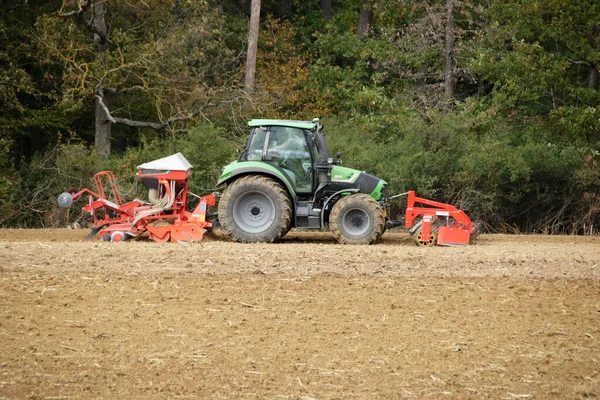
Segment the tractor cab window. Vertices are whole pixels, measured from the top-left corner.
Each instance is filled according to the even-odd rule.
[[[304,193],[312,192],[313,180],[311,151],[306,139],[304,130],[298,128],[274,126],[270,128],[269,141],[267,151],[267,160],[281,168],[291,181],[295,187],[297,192]]]
[[[262,158],[262,154],[264,147],[266,132],[263,128],[255,128],[251,137],[250,142],[247,148],[246,155],[245,159],[249,161],[260,161]]]

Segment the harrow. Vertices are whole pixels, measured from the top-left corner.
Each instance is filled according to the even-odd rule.
[[[428,246],[434,245],[455,246],[460,246],[465,245],[476,240],[480,233],[481,229],[481,222],[473,222],[464,211],[458,209],[451,205],[419,197],[417,197],[414,191],[408,191],[408,195],[404,226],[412,235],[416,235],[416,244]],[[415,205],[421,205],[419,208]]]

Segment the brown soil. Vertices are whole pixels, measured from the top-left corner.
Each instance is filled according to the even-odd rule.
[[[0,230],[0,398],[20,399],[157,398],[239,398],[299,399],[396,398],[599,399],[600,391],[600,237],[568,237],[484,235],[476,245],[459,248],[419,248],[403,233],[385,233],[383,242],[372,246],[342,246],[326,233],[290,233],[279,245],[240,245],[212,235],[199,244],[155,243],[145,240],[117,243],[81,240],[88,232],[60,230]]]

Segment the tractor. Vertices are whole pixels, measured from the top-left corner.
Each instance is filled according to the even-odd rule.
[[[251,133],[244,150],[240,152],[238,159],[223,168],[218,185],[227,185],[219,201],[218,212],[220,225],[233,240],[240,242],[273,242],[285,235],[292,228],[322,229],[328,226],[336,239],[341,243],[358,244],[371,244],[381,237],[386,227],[386,217],[384,197],[387,182],[370,174],[341,166],[341,152],[331,157],[322,127],[317,119],[310,121],[294,121],[254,119],[249,122]]]

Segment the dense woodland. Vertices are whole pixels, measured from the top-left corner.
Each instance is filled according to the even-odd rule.
[[[4,0],[0,6],[0,226],[43,227],[62,226],[82,216],[78,210],[59,210],[55,197],[67,188],[89,186],[94,173],[108,168],[117,174],[123,192],[135,195],[134,178],[136,165],[181,151],[196,168],[191,190],[198,194],[212,191],[221,167],[236,156],[236,150],[244,145],[249,118],[322,119],[332,151],[342,151],[344,165],[365,170],[390,181],[389,194],[415,189],[422,195],[455,204],[486,223],[487,231],[592,234],[600,231],[600,5],[597,0],[349,0],[175,0]]]

